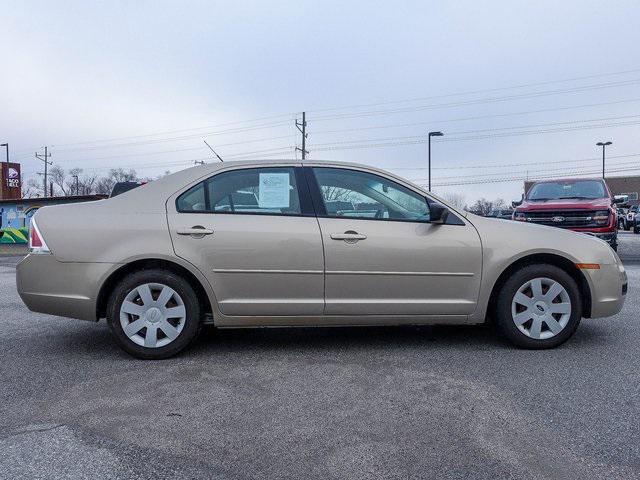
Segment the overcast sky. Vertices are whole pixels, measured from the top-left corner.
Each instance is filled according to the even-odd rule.
[[[3,1],[0,34],[0,142],[9,141],[13,160],[20,161],[27,177],[41,169],[32,152],[49,144],[54,164],[102,173],[112,167],[135,168],[142,177],[185,168],[196,159],[210,159],[204,138],[224,157],[292,158],[299,135],[292,124],[297,112],[307,110],[310,158],[348,160],[384,167],[419,183],[426,183],[426,131],[442,130],[446,135],[433,145],[433,182],[438,193],[461,192],[469,203],[479,197],[518,199],[523,181],[487,183],[495,180],[599,171],[597,140],[612,140],[610,167],[614,175],[640,171],[640,155],[640,1],[548,1],[458,2],[290,1],[176,2]]]

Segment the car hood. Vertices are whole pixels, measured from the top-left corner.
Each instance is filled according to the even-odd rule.
[[[517,211],[538,211],[562,209],[579,209],[590,210],[608,208],[611,206],[611,199],[606,197],[592,200],[564,199],[555,199],[543,201],[532,201],[524,200],[522,204],[516,208]]]

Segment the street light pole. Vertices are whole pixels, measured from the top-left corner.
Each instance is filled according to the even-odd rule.
[[[6,162],[9,163],[9,144],[7,143],[2,143],[4,144],[0,144],[0,146],[2,146],[6,148]]]
[[[434,136],[441,136],[445,135],[442,132],[438,131],[428,132],[428,190],[430,193],[431,189],[431,138]]]
[[[595,145],[603,147],[602,148],[602,178],[605,179],[605,152],[606,146],[610,145],[612,144],[611,140],[606,142],[599,142]]]

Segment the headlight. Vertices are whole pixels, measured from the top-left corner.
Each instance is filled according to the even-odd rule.
[[[596,211],[593,218],[596,224],[600,225],[604,225],[608,224],[609,220],[609,211],[607,210],[604,210],[600,211]]]
[[[525,215],[523,212],[519,212],[515,211],[513,215],[513,220],[521,221],[525,221]]]

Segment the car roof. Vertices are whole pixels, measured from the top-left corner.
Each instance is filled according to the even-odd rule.
[[[538,180],[534,180],[534,184],[541,183],[565,182],[576,181],[603,181],[603,179],[599,177],[563,177],[561,178],[546,179]]]
[[[203,180],[223,170],[243,167],[256,168],[274,166],[305,166],[342,167],[357,169],[384,176],[395,180],[399,183],[426,193],[424,188],[385,170],[366,165],[349,162],[345,162],[322,160],[295,160],[270,159],[266,160],[247,160],[210,163],[192,167],[167,175],[157,180],[147,183],[144,188],[136,188],[108,200],[115,207],[126,204],[128,209],[134,204],[136,209],[148,211],[159,210],[161,204],[164,209],[164,203],[169,196],[198,181]],[[431,194],[432,197],[439,198],[435,195]]]

